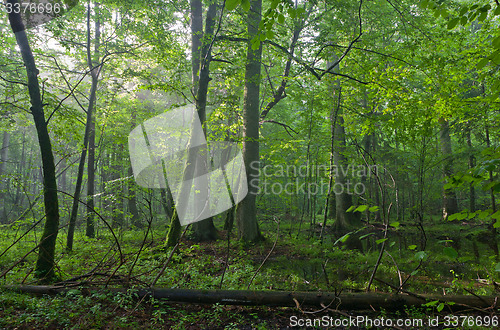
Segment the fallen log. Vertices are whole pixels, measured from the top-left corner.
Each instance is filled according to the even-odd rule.
[[[145,297],[152,297],[156,299],[182,303],[210,304],[239,305],[251,305],[293,307],[299,306],[304,307],[313,307],[328,306],[333,309],[352,310],[362,310],[373,309],[399,310],[407,306],[420,306],[429,301],[438,301],[446,303],[455,303],[448,306],[454,311],[463,310],[472,307],[476,309],[487,309],[491,312],[498,310],[498,296],[448,295],[419,295],[418,297],[405,294],[373,293],[343,293],[338,296],[331,292],[298,292],[274,291],[226,290],[180,289],[150,288],[132,290],[140,300]],[[77,289],[84,294],[97,291],[120,292],[124,293],[132,291],[121,288],[72,287],[50,286],[26,286],[1,286],[5,290],[40,295],[53,295]]]

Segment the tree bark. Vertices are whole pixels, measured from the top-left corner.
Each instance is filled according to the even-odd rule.
[[[199,65],[199,77],[196,102],[196,107],[200,121],[206,135],[206,106],[207,102],[208,86],[211,79],[209,76],[209,69],[211,58],[211,52],[210,45],[213,37],[215,24],[215,16],[217,7],[216,3],[211,3],[208,8],[206,16],[205,29],[203,36],[203,40],[201,52],[195,53],[202,56],[196,60],[193,56],[193,61],[197,63],[193,63],[193,70],[195,69],[195,64]],[[198,241],[208,241],[218,239],[217,231],[213,223],[212,217],[193,223],[192,227],[193,231],[193,238]],[[191,0],[193,22],[192,31],[193,48],[199,41],[198,39],[202,31],[193,31],[193,27],[201,28],[200,22],[198,21],[201,17],[201,0]],[[193,71],[193,84],[196,80],[196,72]],[[208,189],[208,187],[200,187],[200,189]]]
[[[449,122],[443,118],[439,118],[440,128],[440,139],[442,156],[444,157],[443,174],[444,177],[450,177],[453,173],[453,157],[450,134],[449,133]],[[456,195],[453,189],[443,189],[443,218],[447,219],[449,215],[453,214],[458,212],[458,205]]]
[[[471,134],[471,130],[469,126],[466,133],[467,143],[469,151],[469,159],[468,163],[469,169],[473,169],[475,165],[475,159],[472,148]],[[470,183],[469,186],[469,212],[475,212],[476,208],[476,198],[475,189],[472,183]]]
[[[10,137],[10,133],[7,131],[3,131],[2,147],[0,151],[0,176],[3,175],[3,174],[5,167],[6,162],[7,164],[8,158],[9,143]]]
[[[136,228],[144,228],[143,224],[140,220],[140,217],[137,205],[137,201],[136,192],[137,186],[132,178],[128,179],[128,207],[129,211],[132,216],[131,221],[131,225]],[[130,164],[129,166],[128,173],[129,177],[133,177],[133,170]]]
[[[258,305],[289,307],[310,307],[331,306],[339,310],[372,310],[374,306],[378,309],[401,310],[411,306],[421,307],[425,303],[430,301],[453,302],[456,304],[447,304],[447,308],[456,311],[468,309],[472,306],[478,308],[484,309],[493,307],[498,297],[492,296],[452,295],[423,295],[415,296],[404,294],[370,293],[344,293],[337,295],[332,292],[307,292],[230,290],[165,289],[157,288],[148,288],[146,289],[139,289],[135,292],[137,300],[147,297],[174,302],[180,302],[200,304],[216,304],[249,306]],[[64,293],[73,289],[53,286],[3,286],[4,289],[37,295],[55,294]],[[108,292],[125,293],[131,289],[107,288]],[[89,294],[94,290],[103,290],[98,288],[83,288],[84,292]],[[497,306],[494,310],[498,310]]]
[[[97,92],[97,88],[100,71],[100,69],[92,58],[91,49],[91,35],[90,24],[91,10],[90,1],[88,1],[87,16],[87,64],[91,73],[91,79],[92,79],[90,92],[85,131],[84,135],[83,148],[81,153],[76,184],[72,209],[69,222],[66,246],[66,251],[72,251],[73,247],[73,240],[77,217],[80,197],[81,192],[86,155],[90,137]],[[95,46],[97,50],[99,44],[100,32],[100,23],[98,18],[95,23]],[[93,9],[98,10],[98,4]]]
[[[0,200],[3,204],[3,210],[0,210],[1,214],[0,215],[0,223],[7,223],[7,201],[5,197],[7,195],[3,193],[3,189],[7,189],[7,180],[2,178],[3,173],[4,175],[5,165],[8,160],[8,155],[10,135],[9,131],[4,131],[0,153]]]
[[[192,57],[191,61],[192,69],[192,74],[193,94],[195,97],[198,93],[198,86],[200,66],[201,54],[203,32],[202,21],[202,13],[203,9],[201,0],[190,0],[191,14],[191,41],[192,39],[191,50]]]
[[[341,86],[339,80],[332,81],[332,90],[334,98],[336,101],[336,115],[334,119],[333,150],[333,159],[336,170],[334,173],[335,183],[331,193],[335,194],[335,201],[336,219],[334,225],[334,229],[338,236],[345,235],[351,228],[360,226],[360,217],[354,212],[346,212],[346,210],[352,206],[352,187],[348,189],[348,179],[344,173],[348,168],[348,160],[345,155],[346,147],[346,142],[341,94]],[[331,63],[326,64],[329,67],[339,59],[334,53]],[[339,72],[338,64],[332,71]],[[361,244],[353,244],[359,247]],[[354,238],[349,239],[354,241]]]
[[[39,72],[36,66],[35,60],[30,46],[20,14],[13,11],[9,14],[9,21],[14,34],[26,68],[31,107],[31,111],[37,132],[42,160],[45,216],[46,219],[39,249],[39,253],[35,269],[35,277],[42,282],[50,282],[55,276],[54,268],[55,264],[54,259],[56,242],[59,226],[59,210],[57,190],[56,172],[51,140],[49,135],[44,113],[44,107],[41,95],[38,77]],[[16,4],[17,0],[8,0],[8,3]]]
[[[93,209],[94,209],[95,180],[95,122],[92,117],[92,121],[90,125],[88,150],[89,156],[88,154],[87,173],[88,173],[87,178],[88,181],[87,186],[87,203],[88,207],[86,217],[86,236],[91,238],[95,238],[95,222]]]
[[[237,219],[238,235],[241,240],[245,242],[255,242],[263,239],[258,224],[256,212],[256,200],[258,189],[258,183],[259,177],[258,166],[254,166],[259,163],[259,129],[260,107],[259,101],[260,97],[261,66],[262,48],[262,43],[258,42],[258,48],[253,50],[252,43],[253,38],[258,38],[259,30],[258,26],[261,20],[262,4],[262,0],[251,0],[247,26],[248,33],[247,54],[245,72],[244,102],[243,115],[243,156],[248,183],[248,194],[237,207]]]

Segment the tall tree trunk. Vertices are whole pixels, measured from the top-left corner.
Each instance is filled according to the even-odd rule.
[[[131,166],[129,166],[128,173],[129,178],[128,181],[128,209],[131,215],[131,225],[136,228],[142,228],[144,224],[140,221],[140,217],[137,205],[137,200],[136,193],[137,185],[135,184],[135,180],[132,179],[133,175],[133,170]]]
[[[88,150],[89,156],[88,154],[87,173],[88,173],[87,178],[88,181],[87,186],[87,202],[86,227],[86,236],[91,238],[95,238],[95,222],[93,209],[94,209],[95,180],[95,122],[93,118],[90,125]]]
[[[83,147],[80,158],[73,202],[72,209],[69,222],[66,246],[66,251],[72,251],[73,247],[73,240],[76,222],[83,179],[83,175],[85,164],[86,155],[90,137],[97,92],[98,79],[101,68],[97,66],[97,61],[93,60],[91,52],[91,31],[90,26],[91,10],[90,1],[88,1],[87,16],[87,62],[91,75],[92,80],[88,106],[87,111],[87,116],[84,136]],[[100,33],[100,24],[99,19],[96,19],[95,24],[95,44],[97,49],[99,43]],[[96,3],[94,10],[98,11],[98,6]]]
[[[112,227],[122,227],[124,224],[123,201],[123,187],[121,178],[123,169],[122,166],[121,152],[122,151],[118,150],[113,153],[111,163],[111,185],[110,183],[112,199],[111,203],[112,207]]]
[[[471,134],[471,130],[469,126],[466,133],[467,143],[469,151],[469,159],[468,163],[469,169],[472,169],[475,165],[475,159],[472,148]],[[469,212],[475,212],[476,208],[476,200],[475,189],[472,183],[470,183],[469,186]]]
[[[336,218],[334,226],[337,235],[344,235],[349,229],[360,226],[360,219],[358,214],[354,212],[346,212],[346,210],[352,206],[352,197],[347,188],[348,179],[344,174],[348,167],[348,160],[345,155],[346,143],[342,103],[341,96],[341,86],[339,80],[332,81],[332,92],[337,103],[335,106],[337,107],[334,127],[333,152],[333,156],[334,164],[336,169],[335,173],[335,183],[331,192],[335,194],[335,202]],[[332,59],[332,63],[327,64],[329,67],[339,59],[335,54]],[[332,71],[339,72],[338,64]],[[352,188],[350,192],[352,193]]]
[[[8,131],[4,131],[3,133],[2,146],[0,152],[0,176],[3,175],[3,174],[5,167],[6,162],[7,164],[8,158],[8,152],[9,148],[10,134]]]
[[[206,135],[206,107],[209,81],[211,80],[209,76],[209,69],[211,58],[211,51],[210,46],[213,36],[215,24],[215,17],[217,9],[216,3],[211,3],[208,8],[207,12],[201,52],[196,52],[202,56],[197,60],[199,67],[199,77],[196,102],[196,107],[200,121]],[[194,239],[198,241],[217,240],[217,231],[213,223],[212,217],[193,223],[192,227]],[[199,20],[201,17],[201,0],[191,0],[192,15],[194,27],[201,28]],[[202,31],[192,31],[193,47],[198,43],[197,39]],[[196,79],[196,74],[193,70],[193,84]],[[200,189],[208,189],[208,187],[200,187]],[[206,207],[203,205],[197,205],[200,207]],[[194,63],[192,68],[195,69]]]
[[[0,202],[4,205],[3,210],[0,210],[1,214],[0,215],[0,223],[7,223],[7,201],[5,197],[7,195],[3,193],[4,189],[7,190],[7,180],[2,178],[3,173],[4,175],[5,166],[8,160],[8,155],[10,135],[9,131],[4,131],[0,153]]]
[[[491,203],[493,212],[496,212],[496,204],[494,190],[492,187],[490,190]],[[489,148],[491,147],[490,138],[489,128],[488,123],[485,128],[486,134],[486,139],[487,147]],[[494,172],[490,170],[489,172],[490,182],[493,182],[494,180],[493,173]]]
[[[203,9],[201,0],[190,0],[191,14],[191,38],[192,42],[191,47],[191,51],[192,57],[191,61],[192,69],[192,73],[193,95],[197,97],[198,91],[198,86],[200,66],[202,46],[203,29],[202,25],[203,21],[202,14]]]
[[[259,30],[259,24],[261,20],[262,4],[262,0],[251,0],[247,26],[248,33],[247,54],[245,72],[244,102],[243,115],[243,155],[248,183],[248,194],[237,207],[237,219],[238,235],[241,240],[247,242],[255,242],[263,239],[258,224],[256,212],[256,201],[257,193],[259,188],[257,183],[259,179],[258,166],[254,166],[259,162],[259,109],[261,69],[262,44],[257,40],[258,48],[254,49],[252,46],[254,39],[258,38]]]
[[[9,15],[9,21],[16,38],[17,44],[21,53],[26,70],[28,83],[28,89],[30,97],[31,111],[37,132],[42,160],[45,216],[45,224],[39,247],[39,253],[35,269],[35,275],[40,281],[45,282],[51,281],[55,276],[54,268],[55,264],[54,259],[56,242],[59,226],[59,210],[57,190],[56,172],[54,159],[51,142],[44,113],[43,105],[38,78],[39,74],[20,14],[13,11]],[[15,0],[8,0],[8,3],[14,4],[19,2]]]
[[[444,156],[443,174],[444,177],[450,177],[453,173],[453,156],[452,151],[451,140],[449,132],[449,122],[443,118],[439,118],[440,128],[440,137],[441,151],[443,158]],[[443,189],[443,218],[446,219],[450,215],[458,212],[458,205],[456,195],[453,189]]]
[[[500,258],[500,251],[498,247],[497,236],[497,230],[495,226],[493,225],[496,223],[496,219],[492,219],[494,220],[489,224],[489,227],[491,231],[492,238],[491,242],[491,246],[496,256],[497,260],[499,260]],[[496,212],[496,208],[495,193],[493,188],[490,188],[490,194],[493,214],[494,213]],[[486,139],[487,147],[490,148],[491,146],[490,139],[489,126],[487,123],[485,128],[486,132]],[[493,171],[489,170],[489,176],[490,182],[494,182]]]

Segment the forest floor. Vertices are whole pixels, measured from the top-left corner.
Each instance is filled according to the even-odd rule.
[[[138,301],[132,293],[112,293],[108,291],[82,292],[77,287],[63,294],[39,297],[0,289],[0,328],[13,329],[220,329],[283,329],[302,324],[302,329],[314,324],[321,328],[347,328],[337,323],[351,319],[365,317],[365,321],[381,322],[381,318],[427,321],[440,317],[440,326],[435,328],[445,328],[445,318],[455,316],[467,321],[472,317],[476,320],[458,328],[492,328],[478,325],[499,316],[488,311],[472,310],[452,315],[448,306],[433,302],[425,306],[403,307],[397,311],[386,311],[375,306],[371,311],[337,311],[309,308],[256,306],[252,307],[174,303],[151,299]],[[380,230],[375,226],[356,234],[363,238],[363,251],[349,250],[331,234],[329,227],[323,231],[324,239],[320,240],[321,227],[304,224],[299,236],[297,224],[283,222],[278,230],[273,220],[264,224],[263,232],[268,233],[264,243],[253,246],[243,246],[232,235],[228,245],[226,232],[221,229],[219,241],[196,243],[185,237],[155,286],[169,288],[257,290],[364,292],[380,251]],[[401,278],[406,279],[405,289],[414,293],[494,295],[498,296],[499,271],[495,271],[496,260],[491,251],[484,227],[480,224],[450,223],[427,228],[424,236],[416,226],[392,228],[388,235],[387,250],[377,270],[377,278],[397,286]],[[102,230],[94,240],[80,234],[76,236],[75,252],[61,252],[58,257],[58,273],[64,283],[74,285],[143,288],[151,284],[172,251],[163,247],[165,229],[156,231],[132,230],[119,233],[118,238],[122,255],[110,235]],[[34,233],[26,236],[0,258],[0,271],[5,273],[1,284],[33,284],[32,270],[36,256],[32,254],[18,262],[37,240]],[[0,252],[6,250],[12,241],[23,232],[19,227],[0,232]],[[393,289],[382,282],[374,281],[371,286],[371,291],[391,293]],[[64,233],[60,237],[58,251],[63,251]],[[424,323],[423,327],[392,326],[400,329],[427,328]],[[350,328],[367,328],[364,323]],[[126,263],[118,267],[121,257]]]

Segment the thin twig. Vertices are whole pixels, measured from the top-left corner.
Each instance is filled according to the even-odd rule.
[[[153,287],[157,282],[166,269],[166,268],[168,264],[171,260],[174,254],[178,248],[182,239],[190,226],[190,224],[186,226],[186,227],[182,234],[177,243],[172,250],[168,258],[164,264],[163,267],[159,273],[153,281],[150,286],[151,287]]]
[[[280,230],[280,221],[276,220],[276,217],[274,217],[274,220],[277,224],[277,232],[275,241],[271,249],[256,271],[252,277],[247,287],[247,289],[248,291],[254,279],[259,272],[262,267],[268,259],[276,246],[277,242],[279,238]]]

